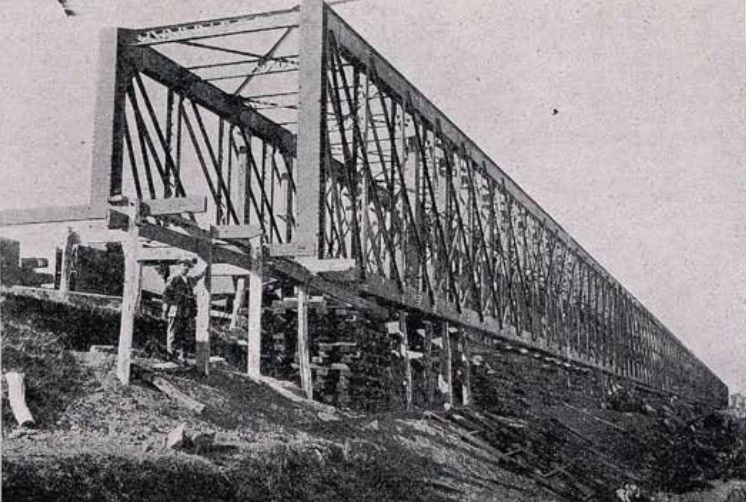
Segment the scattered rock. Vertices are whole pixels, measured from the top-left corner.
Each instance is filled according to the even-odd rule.
[[[195,453],[199,453],[209,451],[215,442],[216,432],[197,432],[191,439],[192,446]]]
[[[644,413],[650,416],[654,416],[657,415],[657,411],[653,407],[646,403],[642,406]]]
[[[323,412],[319,412],[317,415],[319,419],[325,422],[336,421],[340,420],[338,417],[330,413]]]
[[[171,431],[168,435],[166,443],[166,449],[176,450],[181,449],[184,447],[187,437],[185,432],[186,424],[182,423],[176,428]]]

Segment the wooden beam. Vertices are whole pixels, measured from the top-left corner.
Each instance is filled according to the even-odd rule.
[[[0,227],[7,226],[74,221],[81,221],[105,218],[105,212],[96,213],[92,210],[90,205],[72,205],[70,206],[49,206],[24,209],[9,209],[0,211]]]
[[[262,231],[261,228],[254,225],[220,225],[215,227],[215,234],[218,239],[244,240],[253,239],[262,235]]]
[[[203,213],[207,211],[207,197],[174,197],[163,199],[153,199],[142,201],[144,207],[143,212],[143,216],[151,216],[170,215],[186,213]]]
[[[275,257],[289,257],[314,256],[316,246],[308,244],[303,244],[295,242],[289,243],[270,243],[268,246],[270,256]]]
[[[117,376],[124,385],[128,385],[130,380],[131,353],[134,325],[140,293],[141,273],[142,265],[137,262],[139,229],[138,224],[140,205],[134,205],[132,209],[132,216],[127,240],[123,244],[125,264],[124,278],[125,280],[123,293],[117,363]]]
[[[308,286],[304,284],[297,287],[298,293],[298,356],[301,387],[303,391],[308,399],[313,399],[313,385],[310,365],[308,319]]]
[[[295,242],[313,250],[313,255],[318,256],[319,244],[323,230],[322,220],[323,216],[322,206],[324,202],[321,188],[323,153],[322,141],[324,141],[326,119],[325,114],[326,107],[324,83],[325,79],[325,8],[322,0],[304,0],[301,5],[300,18],[300,60],[299,73],[297,159],[296,179],[297,219]]]
[[[252,134],[275,146],[283,152],[295,157],[296,145],[294,134],[245,105],[239,96],[232,96],[214,85],[205,81],[196,75],[150,47],[126,47],[127,58],[135,65],[136,69],[167,87],[176,88],[188,98],[197,104],[206,108],[231,123],[247,128]]]
[[[371,301],[364,298],[352,290],[315,275],[296,262],[283,259],[271,260],[270,265],[272,272],[293,280],[298,283],[307,284],[309,288],[337,299],[348,304],[354,308],[368,313],[368,315],[381,320],[390,318],[388,310]]]
[[[126,89],[130,82],[129,75],[130,70],[123,65],[119,53],[121,31],[115,28],[106,28],[101,31],[99,49],[94,124],[94,131],[91,164],[90,201],[91,212],[101,218],[105,217],[107,206],[107,199],[110,195],[121,193],[123,169],[123,135],[125,115],[125,103]]]
[[[298,257],[294,260],[302,265],[311,272],[315,274],[329,272],[347,272],[355,269],[356,265],[356,261],[353,259],[320,259],[309,256],[305,256],[301,257]]]

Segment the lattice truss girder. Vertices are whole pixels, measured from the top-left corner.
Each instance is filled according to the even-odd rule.
[[[465,320],[468,312],[562,356],[569,356],[654,387],[686,393],[720,395],[723,384],[662,325],[594,261],[483,154],[433,107],[423,109],[425,98],[327,7],[322,22],[321,93],[317,102],[299,102],[299,70],[304,56],[320,49],[303,47],[299,9],[143,30],[120,30],[110,195],[124,194],[143,199],[205,194],[209,211],[192,217],[201,223],[260,225],[268,243],[292,243],[300,229],[297,223],[300,211],[319,211],[318,254],[320,258],[355,258],[363,284],[372,279],[387,281],[397,291],[410,293],[432,305],[447,305]],[[298,207],[296,134],[300,110],[322,105],[319,175],[318,208]]]
[[[331,27],[325,33],[323,160],[323,230],[319,245],[324,258],[356,258],[364,275],[384,277],[400,288],[410,288],[434,303],[445,298],[460,310],[468,309],[498,321],[500,328],[512,326],[518,333],[556,353],[569,355],[659,388],[720,392],[721,383],[675,337],[555,225],[547,225],[547,216],[526,205],[511,185],[492,176],[484,162],[471,153],[472,145],[445,135],[439,119],[433,120],[420,110],[411,95],[393,87],[379,74],[376,56],[366,58],[340,40],[340,30],[348,27],[329,11]]]

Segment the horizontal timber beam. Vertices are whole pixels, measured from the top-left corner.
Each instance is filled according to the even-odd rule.
[[[97,212],[92,209],[90,205],[72,205],[70,206],[51,206],[22,209],[11,209],[0,211],[0,226],[9,226],[31,224],[51,223],[73,221],[81,221],[99,219],[105,219],[105,212]]]

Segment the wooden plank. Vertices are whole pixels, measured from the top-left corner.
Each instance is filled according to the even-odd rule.
[[[308,287],[304,285],[297,286],[298,294],[298,355],[301,386],[305,394],[308,399],[313,399],[313,385],[310,365],[308,321]]]
[[[261,338],[262,316],[263,289],[262,284],[263,280],[262,271],[258,270],[250,273],[248,277],[248,317],[247,340],[248,344],[247,349],[247,373],[251,376],[259,376],[261,373]]]
[[[154,377],[152,381],[153,385],[169,397],[188,409],[192,411],[198,415],[202,413],[206,407],[206,405],[192,398],[181,391],[169,382],[160,377]]]
[[[8,372],[5,376],[8,386],[8,397],[13,414],[19,426],[26,426],[34,423],[33,417],[26,403],[24,377],[23,373],[13,372]]]
[[[214,227],[216,239],[231,239],[235,240],[244,239],[252,239],[261,236],[262,232],[261,228],[253,225],[221,225]]]
[[[207,211],[207,197],[178,197],[163,199],[152,199],[142,201],[143,207],[143,215],[146,216],[172,215],[186,213],[203,213]]]
[[[355,269],[356,265],[356,261],[353,259],[320,259],[308,256],[294,258],[299,263],[313,273],[336,272],[347,272]]]
[[[276,243],[270,243],[268,246],[270,256],[275,257],[288,257],[311,256],[315,255],[315,246],[307,244],[293,242],[284,244]]]
[[[125,264],[124,276],[125,280],[123,293],[117,363],[117,376],[124,385],[129,385],[130,377],[131,353],[134,324],[140,292],[141,274],[141,264],[137,262],[139,229],[137,222],[139,218],[139,206],[135,205],[133,213],[133,218],[130,222],[127,239],[123,244]]]
[[[198,255],[204,254],[206,248],[200,244],[205,240],[196,236],[177,232],[171,229],[154,225],[143,221],[140,225],[140,233],[143,238],[150,240],[167,244]],[[246,270],[251,270],[254,266],[258,266],[258,262],[256,265],[250,256],[225,246],[214,246],[212,253],[212,263],[227,263]]]
[[[167,246],[161,247],[141,247],[138,251],[137,261],[142,262],[175,262],[185,257],[187,253],[183,250],[178,248]]]
[[[70,206],[50,206],[20,209],[8,209],[0,211],[0,227],[7,226],[74,221],[81,221],[95,219],[103,219],[106,213],[95,214],[89,205],[72,205]]]

